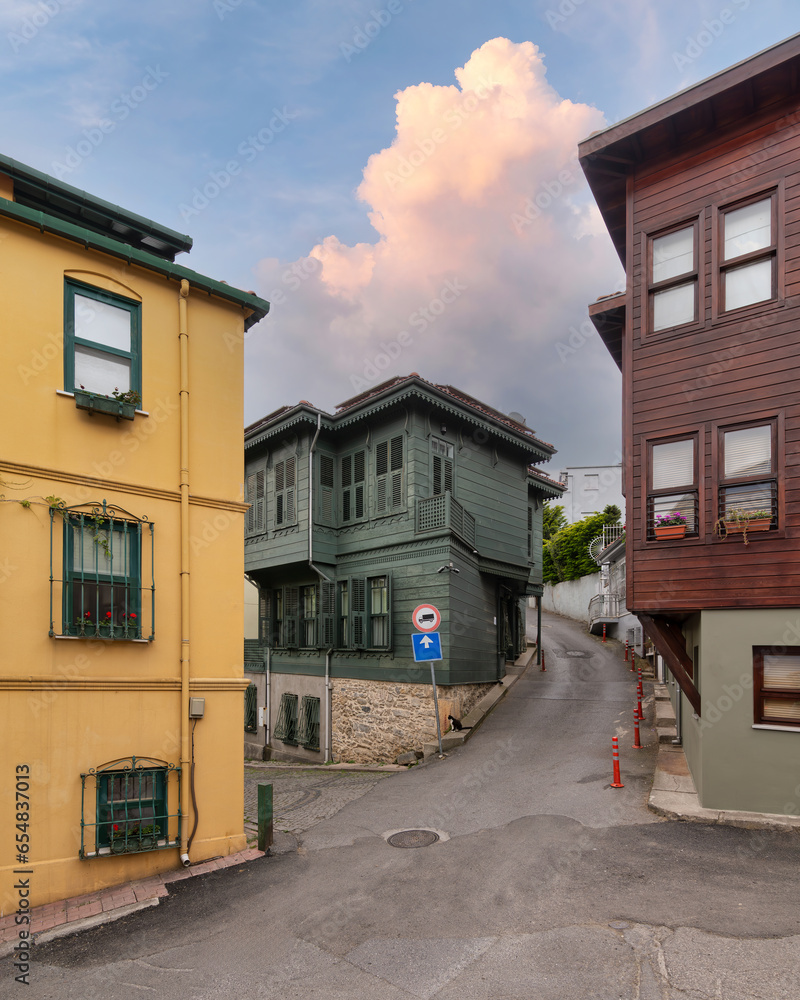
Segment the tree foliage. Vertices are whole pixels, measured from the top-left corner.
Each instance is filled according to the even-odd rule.
[[[599,567],[589,554],[589,544],[597,536],[601,534],[604,526],[619,524],[621,516],[620,508],[611,503],[599,514],[589,516],[573,524],[560,529],[543,546],[543,582],[554,584],[598,572]]]
[[[547,503],[543,510],[543,537],[544,541],[548,541],[559,531],[567,526],[567,522],[563,505],[552,505]]]

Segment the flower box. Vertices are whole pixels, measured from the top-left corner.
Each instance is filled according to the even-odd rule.
[[[772,522],[772,517],[735,521],[725,521],[724,525],[727,533],[743,533],[746,529],[748,533],[755,531],[766,531],[770,529]]]
[[[85,410],[91,415],[98,413],[114,416],[118,420],[123,419],[130,420],[134,419],[136,407],[134,403],[126,402],[107,396],[76,390],[74,394],[77,408]]]
[[[675,539],[684,537],[686,530],[686,524],[680,524],[676,525],[655,525],[654,530],[655,536],[657,540],[668,539]]]

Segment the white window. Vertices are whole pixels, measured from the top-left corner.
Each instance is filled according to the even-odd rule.
[[[776,296],[776,251],[774,209],[774,196],[744,206],[727,210],[722,213],[722,252],[721,283],[722,311],[729,311],[772,299]]]
[[[697,318],[698,276],[697,272],[696,223],[685,228],[650,239],[651,260],[649,285],[650,291],[651,329],[656,332],[694,322]]]

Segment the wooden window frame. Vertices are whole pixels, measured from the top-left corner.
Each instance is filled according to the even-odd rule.
[[[751,419],[734,423],[717,423],[713,424],[714,436],[714,452],[712,456],[712,467],[714,472],[715,494],[714,501],[718,519],[724,516],[724,492],[726,488],[767,483],[773,484],[774,507],[773,522],[769,532],[784,530],[783,477],[784,459],[783,436],[783,414],[776,415],[774,411],[768,414],[762,414]],[[725,478],[725,433],[769,425],[771,429],[772,459],[773,467],[771,475]]]
[[[300,634],[298,638],[299,648],[308,649],[316,649],[319,645],[319,637],[321,629],[320,615],[319,584],[308,584],[299,586],[299,597],[298,620]],[[306,614],[310,604],[311,614]]]
[[[655,518],[649,513],[654,500],[675,495],[680,492],[687,494],[694,493],[696,497],[695,508],[695,531],[687,530],[684,537],[691,540],[702,538],[704,533],[702,519],[703,508],[702,481],[700,471],[703,467],[701,460],[701,435],[698,429],[668,436],[663,438],[647,438],[646,443],[647,453],[646,488],[646,499],[643,513],[644,539],[648,544],[674,544],[674,540],[663,541],[655,538],[654,530]],[[688,440],[692,440],[694,444],[693,465],[693,485],[685,488],[668,487],[657,490],[653,488],[653,447]]]
[[[701,234],[703,230],[703,212],[694,217],[684,220],[652,233],[645,234],[646,290],[647,332],[649,336],[658,336],[687,332],[701,326],[703,317],[701,251]],[[656,282],[652,279],[654,262],[653,245],[655,240],[689,228],[693,229],[693,268],[674,277]],[[654,302],[656,293],[686,284],[694,281],[694,318],[689,322],[654,330]]]
[[[720,205],[714,205],[712,212],[712,230],[714,235],[712,249],[712,264],[714,276],[712,299],[712,312],[714,319],[738,318],[781,303],[784,297],[783,213],[783,182],[777,185]],[[729,260],[724,260],[725,218],[728,213],[769,199],[771,203],[771,228],[772,242],[769,247],[756,250]],[[724,308],[724,275],[731,270],[767,259],[773,260],[771,298],[731,309]]]
[[[765,726],[794,730],[798,729],[798,719],[779,721],[772,718],[768,719],[764,717],[763,704],[765,697],[789,700],[800,701],[800,688],[796,690],[765,690],[763,684],[763,659],[765,654],[772,655],[785,655],[800,656],[800,646],[783,647],[763,646],[753,646],[753,663],[754,725],[759,726]]]
[[[455,446],[450,442],[436,435],[432,435],[430,440],[431,468],[431,496],[443,495],[448,492],[455,498],[455,453]],[[434,442],[443,446],[453,454],[450,455],[435,454]],[[447,488],[448,472],[450,481],[450,489]]]
[[[76,382],[75,371],[75,351],[76,345],[85,347],[113,358],[130,361],[130,391],[142,396],[141,357],[141,302],[66,277],[65,282],[64,317],[64,385],[67,392],[84,391],[98,395],[107,395],[88,385],[82,389]],[[126,351],[84,338],[75,337],[75,298],[76,294],[128,312],[131,319],[131,335],[130,350]]]

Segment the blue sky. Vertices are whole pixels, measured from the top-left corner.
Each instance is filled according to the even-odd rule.
[[[193,237],[194,250],[182,263],[273,299],[273,310],[247,340],[245,419],[249,422],[285,403],[307,399],[326,409],[392,374],[416,371],[433,381],[452,383],[499,408],[525,414],[531,427],[560,450],[549,471],[564,465],[619,461],[619,374],[586,324],[586,304],[619,286],[621,270],[573,158],[576,141],[800,31],[800,8],[786,0],[661,0],[462,0],[458,3],[429,0],[142,0],[126,5],[77,0],[4,0],[0,13],[3,153]],[[519,214],[523,206],[549,191],[554,204],[533,220]]]

